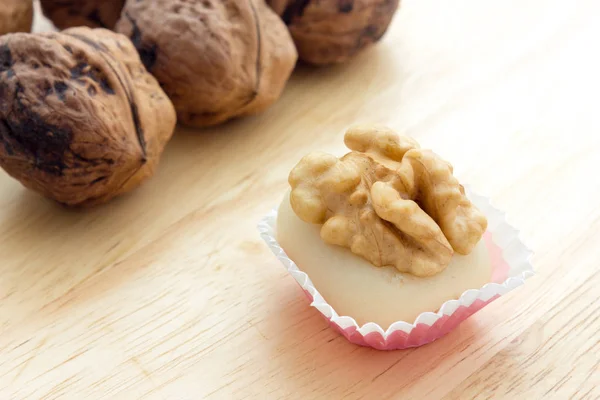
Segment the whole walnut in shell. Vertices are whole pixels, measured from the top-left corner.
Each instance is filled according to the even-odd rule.
[[[2,0],[0,3],[0,35],[13,32],[30,32],[33,20],[33,0]]]
[[[360,51],[380,39],[386,31],[399,4],[399,0],[268,0],[269,4],[288,26],[297,48],[300,59],[311,64],[320,65],[339,63],[345,62]]]
[[[115,30],[130,37],[139,52],[146,67],[157,79],[175,106],[179,121],[185,124],[199,127],[217,124],[234,117],[260,113],[278,99],[295,65],[297,54],[289,33],[284,25],[263,0],[160,0],[144,1],[128,0]]]
[[[94,28],[104,28],[113,29],[120,16],[125,0],[41,0],[42,9],[45,15],[60,29],[65,29],[71,27],[86,26]]]
[[[104,29],[72,28],[59,33],[25,34],[11,34],[0,37],[0,166],[25,186],[68,206],[91,205],[104,202],[119,194],[129,191],[153,174],[165,145],[172,135],[176,121],[175,113],[172,105],[153,77],[145,70],[134,47],[127,37]]]
[[[386,128],[355,128],[346,132],[345,143],[353,151],[340,158],[324,153],[312,153],[303,158],[288,176],[292,191],[289,199],[294,212],[305,222],[323,224],[320,237],[327,243],[346,247],[377,266],[394,266],[400,271],[419,276],[429,276],[439,273],[449,264],[454,253],[469,254],[481,238],[487,227],[486,217],[467,199],[463,188],[453,175],[451,165],[429,150],[420,149],[417,143],[409,137],[400,136]]]

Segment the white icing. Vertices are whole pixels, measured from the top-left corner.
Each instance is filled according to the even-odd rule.
[[[422,278],[399,272],[393,267],[378,268],[344,248],[326,244],[319,236],[320,226],[306,223],[299,219],[291,208],[287,194],[279,208],[277,226],[277,239],[287,254],[298,266],[301,270],[308,274],[316,288],[338,314],[352,317],[361,325],[368,322],[374,322],[385,328],[395,321],[404,321],[412,323],[420,313],[428,311],[436,312],[445,301],[459,298],[464,291],[470,289],[478,289],[491,280],[491,262],[484,241],[480,241],[469,256],[455,255],[449,266],[440,273],[432,277]]]

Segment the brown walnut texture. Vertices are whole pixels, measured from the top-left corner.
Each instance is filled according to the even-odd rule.
[[[146,67],[158,80],[176,107],[179,122],[196,127],[214,125],[235,117],[260,113],[278,99],[295,65],[297,54],[289,33],[280,19],[269,9],[264,0],[128,0],[115,30],[128,36],[137,48]]]
[[[104,29],[72,28],[59,33],[27,34],[11,34],[0,37],[0,166],[25,186],[68,206],[91,205],[104,202],[137,186],[154,172],[164,147],[172,135],[176,121],[175,113],[172,105],[153,77],[145,70],[134,47],[127,37]]]
[[[399,4],[399,0],[268,0],[269,4],[288,26],[299,53],[299,58],[306,62],[317,65],[335,64],[345,62],[362,50],[380,39],[386,31]]]
[[[125,0],[41,0],[42,9],[45,15],[60,29],[83,26],[95,28],[104,28],[113,29],[120,16]]]
[[[411,137],[401,136],[386,128],[359,127],[348,130],[345,136],[345,143],[352,151],[341,158],[324,153],[312,153],[304,157],[288,176],[292,190],[290,199],[293,210],[304,222],[322,224],[321,237],[327,243],[345,247],[377,266],[394,266],[400,271],[423,277],[438,274],[449,264],[454,252],[465,255],[470,253],[487,228],[487,219],[467,198],[463,187],[454,177],[451,165],[429,150],[423,150]]]
[[[32,26],[33,16],[33,0],[2,0],[0,3],[0,35],[13,32],[30,32]]]

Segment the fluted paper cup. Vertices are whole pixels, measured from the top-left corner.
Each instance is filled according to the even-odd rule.
[[[359,326],[351,316],[340,316],[321,295],[307,274],[300,270],[296,264],[288,257],[276,239],[277,209],[273,210],[260,221],[258,228],[261,236],[275,255],[303,290],[310,301],[310,305],[315,308],[329,321],[330,325],[354,344],[371,347],[381,350],[393,350],[420,346],[431,342],[441,337],[456,327],[464,320],[496,299],[523,284],[527,278],[534,274],[530,260],[532,253],[519,238],[519,232],[506,221],[505,214],[492,206],[489,200],[466,189],[468,198],[488,217],[488,228],[483,238],[488,248],[492,264],[492,274],[491,281],[482,287],[465,291],[458,299],[448,300],[437,310],[422,313],[413,321],[397,321],[385,329],[373,322]]]

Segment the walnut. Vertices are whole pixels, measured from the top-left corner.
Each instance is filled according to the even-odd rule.
[[[60,29],[64,29],[72,27],[85,26],[96,28],[104,28],[113,29],[120,16],[125,0],[41,0],[42,9],[45,15]]]
[[[431,151],[421,149],[412,138],[401,136],[386,128],[357,127],[348,131],[345,136],[345,143],[352,151],[339,159],[332,155],[317,152],[305,156],[290,173],[289,180],[292,190],[290,199],[293,210],[305,222],[322,225],[321,238],[328,243],[345,247],[377,266],[395,266],[399,271],[421,276],[431,276],[441,271],[449,264],[454,252],[465,255],[470,253],[488,227],[486,217],[467,199],[463,188],[453,175],[452,166]]]
[[[126,37],[104,29],[72,28],[59,33],[27,34],[9,34],[0,38],[0,166],[25,186],[68,206],[91,205],[104,202],[137,186],[153,173],[163,149],[173,132],[176,121],[175,113],[172,105],[153,77],[145,70],[134,47]]]
[[[263,0],[168,0],[142,1],[128,0],[122,16],[115,29],[129,36],[138,50],[147,69],[156,77],[176,108],[179,122],[198,127],[217,124],[234,117],[259,113],[264,110],[279,97],[294,67],[297,55],[294,45],[284,24],[267,6]]]
[[[297,48],[301,60],[312,64],[321,65],[345,62],[363,49],[376,42],[384,35],[399,4],[399,0],[268,0],[269,4],[288,26]]]
[[[0,35],[13,32],[30,32],[33,20],[33,4],[32,0],[4,0],[0,2]]]

